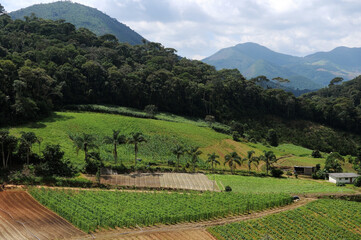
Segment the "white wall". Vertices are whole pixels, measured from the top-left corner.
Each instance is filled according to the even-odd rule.
[[[337,178],[329,177],[329,182],[336,183],[350,183],[350,179],[349,177],[346,181],[344,177],[340,178]],[[352,183],[354,182],[356,178],[352,178]]]

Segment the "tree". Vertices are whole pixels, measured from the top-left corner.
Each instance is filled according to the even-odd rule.
[[[217,159],[220,157],[214,153],[216,152],[211,153],[213,154],[208,154],[208,158],[207,163],[211,163],[212,171],[213,173],[214,171],[214,165],[220,165],[220,163]]]
[[[177,161],[176,171],[180,170],[179,169],[180,161],[180,157],[184,155],[185,151],[184,147],[180,145],[179,146],[178,143],[172,151],[173,154],[176,155]]]
[[[278,137],[277,132],[273,129],[269,129],[267,136],[267,140],[270,145],[275,147],[278,146]]]
[[[16,137],[9,135],[9,131],[7,130],[0,130],[0,140],[1,152],[1,156],[4,170],[5,168],[6,170],[9,166],[9,161],[17,145],[18,140]]]
[[[336,173],[341,172],[343,171],[341,163],[345,161],[343,157],[337,152],[333,152],[329,154],[329,155],[326,159],[324,170],[329,173]]]
[[[318,151],[320,150],[315,149],[317,150],[313,150],[311,156],[314,158],[322,158],[322,156],[320,152]]]
[[[329,88],[331,86],[335,86],[334,85],[343,81],[343,78],[341,77],[336,77],[332,79],[329,84]]]
[[[76,149],[77,155],[79,151],[80,150],[84,151],[85,156],[84,157],[85,162],[89,161],[88,160],[88,151],[91,149],[96,148],[98,147],[96,143],[96,138],[95,136],[90,134],[82,133],[81,135],[71,134],[69,134],[69,138],[72,140],[74,145]]]
[[[251,165],[254,164],[256,166],[258,166],[259,162],[259,158],[252,155],[256,152],[252,150],[253,151],[248,151],[247,154],[247,158],[243,159],[246,161],[247,161],[247,166],[248,164],[249,173],[251,170]]]
[[[21,132],[21,135],[20,140],[21,144],[24,148],[26,152],[26,159],[27,165],[29,165],[30,159],[30,155],[32,151],[32,145],[39,141],[37,137],[36,137],[35,133],[31,132]]]
[[[269,170],[272,165],[272,164],[277,162],[277,159],[275,155],[272,151],[264,151],[264,155],[262,157],[261,155],[261,160],[265,162],[266,166],[266,170],[267,176],[269,171]]]
[[[128,143],[133,144],[134,144],[134,149],[135,157],[134,166],[136,166],[137,160],[138,148],[138,144],[142,143],[143,142],[147,142],[146,138],[141,134],[143,133],[138,132],[136,133],[132,133],[131,137],[129,138],[128,139]]]
[[[1,15],[5,13],[5,9],[0,3],[0,15]]]
[[[195,168],[197,163],[199,160],[199,155],[202,154],[202,151],[199,150],[199,147],[194,147],[190,148],[187,152],[189,156],[190,154],[191,159],[192,171],[195,172]]]
[[[225,156],[225,160],[224,164],[225,166],[227,163],[230,168],[232,175],[233,173],[233,171],[236,166],[237,163],[240,167],[242,163],[241,158],[236,152],[232,152],[230,153]]]
[[[46,166],[47,171],[48,170],[46,174],[50,176],[54,175],[61,176],[69,177],[73,175],[74,171],[69,161],[70,160],[65,160],[63,159],[64,155],[64,151],[62,151],[59,144],[55,145],[47,145],[43,151],[42,150],[43,157],[43,161]]]
[[[117,164],[118,156],[117,150],[117,146],[123,144],[127,143],[127,139],[124,135],[120,135],[120,131],[118,130],[113,130],[113,132],[112,136],[106,136],[103,141],[106,144],[112,144],[113,146],[113,151],[114,163]],[[122,162],[120,162],[120,165],[122,165]]]

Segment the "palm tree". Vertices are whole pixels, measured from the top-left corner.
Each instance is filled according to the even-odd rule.
[[[216,164],[220,165],[220,162],[217,160],[216,159],[220,157],[213,152],[212,154],[208,154],[208,158],[207,163],[211,163],[212,168],[212,172],[214,172],[214,165],[218,165]]]
[[[31,152],[32,145],[39,141],[37,137],[36,137],[35,133],[31,132],[21,132],[20,143],[21,141],[22,146],[24,146],[26,151],[26,155],[27,165],[29,165],[29,161]]]
[[[82,135],[70,134],[68,135],[71,140],[72,140],[74,145],[76,149],[77,155],[79,151],[80,150],[84,151],[85,157],[85,162],[89,161],[88,160],[88,150],[93,148],[97,148],[96,139],[94,135],[83,133]]]
[[[259,162],[260,159],[257,157],[256,157],[252,155],[256,152],[252,150],[250,151],[248,151],[247,154],[247,158],[246,158],[242,160],[247,161],[247,166],[248,164],[249,173],[251,170],[251,165],[254,164],[256,166],[258,166]]]
[[[177,159],[177,164],[176,171],[180,170],[179,169],[179,164],[180,158],[183,154],[184,156],[185,151],[184,147],[180,145],[177,144],[175,148],[173,149],[172,153],[176,155]]]
[[[127,140],[125,136],[124,135],[120,135],[120,131],[118,130],[113,130],[113,132],[112,136],[108,136],[104,137],[104,138],[103,142],[106,144],[112,144],[113,146],[113,151],[114,161],[116,165],[117,163],[118,158],[117,147],[118,145],[127,143]],[[120,162],[120,165],[122,165],[122,162]]]
[[[224,164],[225,166],[228,162],[228,164],[231,170],[232,175],[233,174],[233,170],[237,163],[240,166],[242,162],[241,157],[235,152],[231,152],[233,153],[230,153],[225,156],[225,160]]]
[[[202,155],[202,151],[199,150],[199,147],[193,147],[187,151],[188,155],[190,155],[191,159],[192,171],[195,172],[195,168],[197,163],[199,159],[198,157],[201,153]]]
[[[128,143],[133,144],[134,144],[135,159],[134,166],[136,165],[138,150],[139,150],[138,148],[138,144],[143,142],[147,142],[147,141],[143,135],[141,134],[143,133],[138,132],[136,133],[132,133],[132,135],[129,139],[128,137]]]
[[[277,162],[277,159],[275,155],[272,151],[264,151],[264,155],[259,158],[266,163],[266,171],[268,175],[268,173],[270,168],[273,163]]]

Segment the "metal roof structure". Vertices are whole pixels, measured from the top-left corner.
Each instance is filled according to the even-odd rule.
[[[329,177],[338,178],[349,178],[354,177],[358,177],[361,175],[354,173],[329,173]]]

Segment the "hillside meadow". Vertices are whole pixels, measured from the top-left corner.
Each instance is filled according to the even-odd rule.
[[[282,144],[277,147],[266,146],[260,143],[239,142],[235,142],[230,135],[217,132],[210,128],[204,120],[191,119],[169,114],[161,113],[156,117],[163,120],[140,118],[112,114],[88,112],[54,112],[52,116],[40,121],[16,127],[10,129],[11,134],[19,137],[22,131],[26,132],[31,131],[42,139],[40,150],[44,148],[48,144],[60,144],[67,158],[80,167],[84,165],[84,154],[81,150],[77,153],[75,148],[68,135],[71,133],[82,133],[93,134],[97,137],[100,151],[102,157],[105,161],[112,162],[112,145],[106,145],[102,142],[103,138],[112,134],[112,130],[120,130],[121,134],[128,136],[134,132],[142,132],[147,139],[147,143],[140,143],[138,156],[144,164],[152,162],[162,165],[166,165],[169,159],[175,161],[176,157],[172,154],[172,150],[176,144],[181,144],[188,148],[192,146],[199,146],[202,152],[200,167],[206,167],[204,162],[207,160],[207,154],[214,152],[220,156],[220,161],[223,162],[224,156],[230,152],[235,151],[245,159],[248,151],[254,150],[256,156],[263,154],[263,151],[273,151],[279,159],[278,166],[309,165],[324,164],[324,159],[315,159],[311,157],[311,150],[290,144]],[[118,156],[126,166],[133,164],[134,158],[134,145],[126,144],[118,147]],[[253,170],[264,170],[262,162],[257,168],[253,167]],[[228,169],[228,166],[221,165],[217,166],[218,170]],[[180,159],[183,164],[188,160],[188,156],[186,155]],[[39,147],[37,144],[33,146],[33,152],[39,152]],[[239,168],[246,169],[246,163]]]

